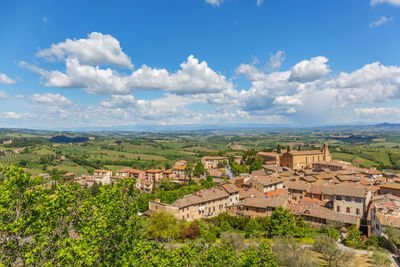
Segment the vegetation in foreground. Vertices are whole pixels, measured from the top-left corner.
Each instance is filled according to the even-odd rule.
[[[333,255],[342,252],[335,246],[339,232],[333,228],[310,229],[301,219],[296,220],[288,211],[280,208],[269,218],[252,219],[235,217],[225,214],[206,220],[191,222],[178,221],[173,217],[164,213],[158,213],[149,218],[138,215],[138,198],[141,194],[134,189],[134,179],[100,187],[95,190],[84,188],[72,183],[59,183],[51,187],[42,186],[40,181],[34,180],[21,169],[12,167],[1,169],[0,200],[0,259],[2,265],[11,266],[34,265],[96,265],[192,266],[220,266],[228,264],[242,266],[313,266],[317,265],[344,266],[353,258],[346,254],[339,258]],[[385,263],[385,255],[377,253],[376,260]],[[314,244],[313,251],[304,247],[303,243]],[[317,244],[328,243],[332,244],[327,248]]]

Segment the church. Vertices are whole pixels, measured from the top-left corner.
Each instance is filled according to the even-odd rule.
[[[326,162],[331,161],[331,156],[328,149],[328,145],[324,144],[322,149],[320,150],[297,151],[287,151],[281,155],[280,164],[283,167],[287,167],[294,170],[308,168],[312,167],[312,163],[322,162]]]

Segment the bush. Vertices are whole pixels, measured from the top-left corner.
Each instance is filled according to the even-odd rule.
[[[386,238],[382,236],[371,235],[368,240],[365,242],[367,246],[372,246],[378,248],[383,248],[389,250],[391,249],[389,241]]]
[[[221,241],[223,244],[230,245],[237,251],[242,251],[244,247],[244,239],[243,234],[235,232],[224,232],[222,233],[221,234]]]
[[[250,220],[245,227],[246,237],[260,237],[263,235],[264,229],[256,220]]]
[[[340,235],[340,231],[337,230],[328,226],[323,225],[323,226],[318,230],[322,233],[332,238],[336,241],[339,239]]]
[[[348,239],[343,239],[343,244],[346,246],[356,249],[364,250],[367,249],[367,245],[363,242],[355,241]]]

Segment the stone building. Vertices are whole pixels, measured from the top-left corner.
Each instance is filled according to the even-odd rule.
[[[327,162],[331,161],[331,156],[328,149],[328,145],[325,143],[322,150],[300,151],[288,151],[282,154],[280,161],[280,165],[294,170],[306,168],[311,168],[313,163],[322,162]]]

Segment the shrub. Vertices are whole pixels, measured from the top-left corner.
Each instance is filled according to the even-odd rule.
[[[224,244],[230,244],[236,251],[240,251],[243,250],[245,244],[244,243],[244,239],[243,234],[235,232],[224,232],[222,233],[221,234],[221,242]]]

